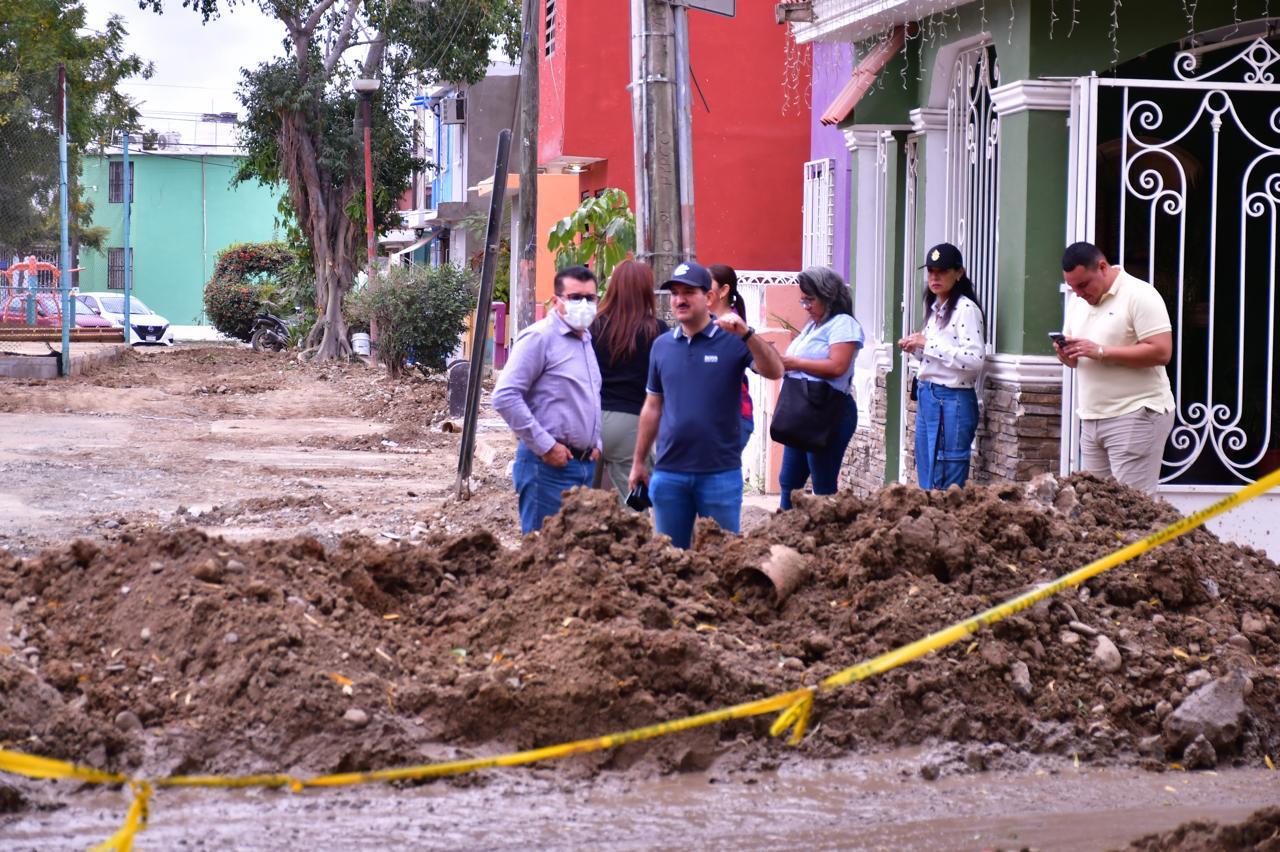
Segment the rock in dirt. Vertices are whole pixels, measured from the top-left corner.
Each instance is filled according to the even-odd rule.
[[[117,729],[125,733],[142,730],[143,724],[137,714],[129,710],[123,710],[116,715],[114,722]]]
[[[1242,617],[1240,626],[1242,633],[1249,634],[1261,635],[1266,633],[1267,627],[1266,622],[1261,618],[1252,614],[1246,614]]]
[[[1185,699],[1182,703],[1164,722],[1164,735],[1169,750],[1175,752],[1202,735],[1218,750],[1230,749],[1234,746],[1242,731],[1247,711],[1244,701],[1244,675],[1234,671],[1231,675],[1213,681],[1201,687]]]
[[[1093,654],[1094,659],[1101,669],[1106,672],[1114,672],[1119,671],[1123,664],[1121,654],[1113,642],[1107,637],[1103,635],[1097,635],[1095,642],[1095,646]]]
[[[217,560],[210,558],[202,561],[196,565],[193,571],[193,576],[199,580],[210,583],[217,583],[221,582],[223,575],[223,567]]]
[[[1187,770],[1214,769],[1217,764],[1217,754],[1212,744],[1201,733],[1183,751],[1182,764]]]
[[[363,728],[369,723],[369,716],[365,711],[358,708],[351,708],[344,713],[343,720],[349,725],[354,728]]]
[[[1009,668],[1012,686],[1015,692],[1023,698],[1029,698],[1032,693],[1032,686],[1029,669],[1026,663],[1019,661],[1014,661]]]
[[[1201,668],[1187,674],[1185,680],[1187,689],[1193,691],[1208,683],[1213,680],[1213,675],[1207,670]]]

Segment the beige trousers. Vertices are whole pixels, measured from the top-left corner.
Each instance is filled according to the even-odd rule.
[[[629,490],[628,485],[637,437],[639,416],[622,412],[604,410],[602,414],[602,440],[603,448],[596,470],[594,487],[600,488],[606,475],[624,502]],[[652,449],[646,461],[648,469],[652,470],[654,457]]]
[[[1100,476],[1109,476],[1124,484],[1153,495],[1157,488],[1164,447],[1174,423],[1174,412],[1160,413],[1144,407],[1134,412],[1112,418],[1081,421],[1081,442],[1082,462],[1085,470]]]

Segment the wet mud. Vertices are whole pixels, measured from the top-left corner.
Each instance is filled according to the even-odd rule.
[[[939,494],[892,486],[875,497],[808,498],[739,539],[700,523],[694,551],[676,551],[607,492],[576,491],[541,533],[511,550],[484,529],[407,544],[350,537],[329,548],[310,538],[233,543],[195,531],[125,533],[113,544],[78,542],[25,559],[0,556],[0,624],[10,632],[0,653],[0,741],[25,750],[113,769],[150,772],[346,771],[554,743],[687,715],[792,689],[926,634],[1080,566],[1175,519],[1174,510],[1128,489],[1083,475],[1033,488],[979,487]],[[945,745],[919,772],[928,779],[995,768],[1024,768],[1033,756],[1056,755],[1092,764],[1162,768],[1180,760],[1199,767],[1257,766],[1280,751],[1280,687],[1277,683],[1280,574],[1262,555],[1197,532],[921,661],[819,700],[809,736],[795,750],[768,740],[766,717],[575,759],[563,771],[585,777],[602,770],[697,771],[716,765],[751,769],[920,744]],[[772,589],[741,568],[761,563],[780,545],[803,559],[806,579],[779,607]],[[1218,722],[1196,729],[1186,718],[1207,703]]]

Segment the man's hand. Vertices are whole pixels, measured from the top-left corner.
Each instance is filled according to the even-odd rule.
[[[716,319],[716,324],[723,330],[731,333],[741,338],[746,336],[748,327],[744,320],[735,313],[730,312]]]
[[[1068,339],[1064,338],[1064,342],[1060,346],[1055,340],[1053,343],[1054,352],[1059,361],[1066,366],[1072,369],[1077,368],[1078,363],[1078,359],[1072,357],[1068,357],[1066,353]]]
[[[551,467],[562,468],[566,467],[571,458],[570,452],[566,446],[558,442],[550,449],[541,456],[542,460]]]
[[[637,486],[642,482],[647,485],[649,481],[649,474],[643,462],[633,462],[632,469],[629,478],[629,490],[634,491]]]
[[[914,354],[923,349],[926,343],[923,332],[917,332],[901,339],[898,342],[899,347],[907,353]]]
[[[1076,363],[1082,357],[1099,360],[1103,349],[1101,345],[1088,339],[1068,337],[1065,344],[1061,349],[1062,356]]]
[[[590,457],[590,459],[593,463],[598,461],[601,454],[600,450],[597,448],[592,450]]]

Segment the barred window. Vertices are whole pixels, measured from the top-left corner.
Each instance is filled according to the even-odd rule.
[[[113,290],[124,290],[125,281],[124,248],[108,248],[108,275],[107,288]],[[129,250],[130,271],[132,279],[134,255],[132,246]],[[131,284],[137,284],[135,279]]]
[[[109,203],[123,203],[124,199],[124,161],[111,161],[109,165]],[[129,170],[130,179],[129,196],[132,201],[135,197],[134,188],[135,169],[133,163],[130,163]]]

